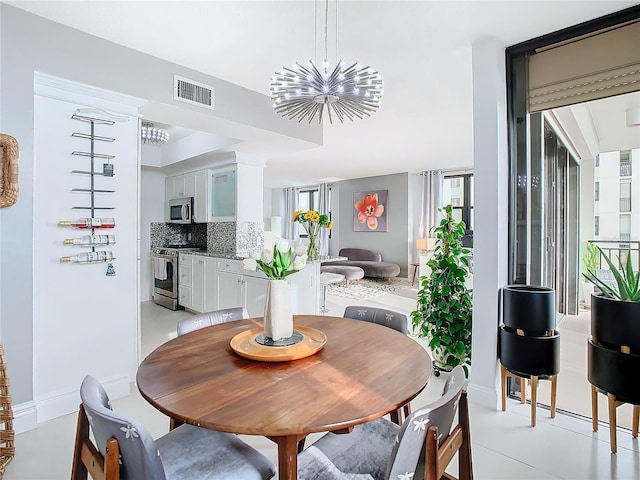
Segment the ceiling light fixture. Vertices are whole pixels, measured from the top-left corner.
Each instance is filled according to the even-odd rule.
[[[345,117],[353,121],[356,117],[362,119],[364,115],[370,116],[380,106],[383,89],[383,84],[380,74],[367,66],[363,68],[358,62],[348,66],[341,59],[332,70],[329,69],[328,54],[328,0],[325,0],[325,12],[324,59],[319,69],[311,60],[304,66],[297,62],[291,67],[285,67],[271,78],[270,87],[270,95],[275,112],[290,119],[297,118],[299,122],[304,119],[311,123],[317,115],[319,124],[322,122],[325,105],[330,123],[332,123],[332,112],[342,123]]]
[[[167,143],[169,139],[169,133],[165,130],[155,127],[153,123],[149,122],[142,122],[141,131],[141,139],[143,143],[150,145],[161,145]]]

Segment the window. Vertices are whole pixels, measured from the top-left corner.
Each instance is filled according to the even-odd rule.
[[[631,212],[631,181],[624,181],[620,183],[620,201],[619,212]]]
[[[445,177],[443,184],[443,206],[450,204],[453,208],[453,215],[456,220],[465,222],[466,230],[472,232],[473,228],[473,197],[474,187],[472,174],[466,174],[462,175],[456,175]]]
[[[595,216],[594,229],[594,236],[599,236],[599,216]]]
[[[595,182],[594,196],[594,200],[597,201],[599,201],[599,182]]]
[[[319,192],[318,188],[310,188],[308,189],[300,190],[298,197],[298,210],[302,211],[313,210],[318,210],[319,206]],[[300,238],[307,238],[308,236],[302,224],[298,223],[296,225]],[[331,205],[331,195],[332,189],[329,187],[329,205]],[[331,220],[331,212],[328,212],[329,218]],[[331,238],[331,231],[329,231],[329,238]]]
[[[596,155],[595,160],[595,167],[599,167],[600,162],[599,155]]]
[[[630,151],[620,152],[620,176],[632,176],[632,171],[630,159]]]
[[[630,240],[631,232],[631,215],[627,214],[623,214],[625,215],[620,215],[619,224],[619,233],[620,241],[626,242]],[[629,248],[627,243],[626,248]]]

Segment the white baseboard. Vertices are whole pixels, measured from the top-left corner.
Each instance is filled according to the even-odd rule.
[[[28,401],[20,404],[14,405],[13,408],[14,419],[13,424],[14,430],[16,434],[22,433],[37,428],[37,418],[36,403],[32,401]]]
[[[35,404],[37,411],[37,423],[41,423],[56,418],[76,412],[80,403],[79,386],[75,388],[61,390],[37,397]],[[100,379],[111,400],[127,396],[131,393],[130,387],[131,381],[127,375]]]
[[[467,388],[469,402],[494,410],[497,410],[498,406],[498,394],[496,390],[470,383]]]

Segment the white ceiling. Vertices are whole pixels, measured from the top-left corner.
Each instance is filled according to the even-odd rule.
[[[382,107],[372,117],[343,124],[324,125],[324,146],[294,153],[269,154],[264,182],[269,186],[310,185],[324,178],[354,178],[400,172],[416,172],[433,168],[461,168],[472,166],[472,121],[471,44],[481,39],[495,37],[507,46],[634,5],[638,1],[440,1],[371,1],[341,0],[338,4],[338,57],[372,66],[380,72],[385,83]],[[119,1],[4,1],[9,4],[115,42],[266,94],[270,76],[284,65],[315,58],[314,19],[314,1]],[[333,12],[336,4],[331,0],[330,8]],[[330,39],[336,38],[329,26]],[[330,58],[336,46],[330,45]]]

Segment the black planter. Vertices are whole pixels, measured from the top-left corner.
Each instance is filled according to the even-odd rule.
[[[614,394],[617,400],[627,403],[640,404],[640,383],[637,378],[640,367],[640,355],[630,354],[603,347],[590,339],[588,343],[588,381],[601,392]]]
[[[591,294],[591,337],[588,342],[588,353],[587,376],[592,386],[592,423],[594,432],[598,429],[598,392],[606,394],[609,402],[610,443],[612,452],[617,453],[616,424],[615,408],[624,402],[640,406],[640,382],[638,382],[638,373],[640,369],[640,302],[628,302],[607,298],[599,294]],[[637,420],[635,420],[634,436],[637,436]]]
[[[555,290],[546,287],[525,285],[509,285],[502,288],[502,317],[504,324],[499,326],[499,357],[501,365],[502,411],[506,409],[507,376],[522,379],[528,378],[531,382],[531,425],[536,426],[537,392],[538,379],[548,379],[552,381],[551,417],[555,417],[555,397],[557,378],[560,368],[560,335],[556,329],[555,298]],[[524,381],[521,380],[521,394],[524,398]]]
[[[599,294],[592,294],[591,307],[591,334],[595,341],[608,348],[620,351],[620,346],[624,345],[630,347],[632,352],[640,353],[640,302],[628,302],[607,298]]]
[[[555,291],[550,288],[540,286],[520,285],[508,285],[502,288],[503,296],[503,321],[506,326],[515,331],[519,329],[536,335],[555,330],[556,325],[555,302]]]

